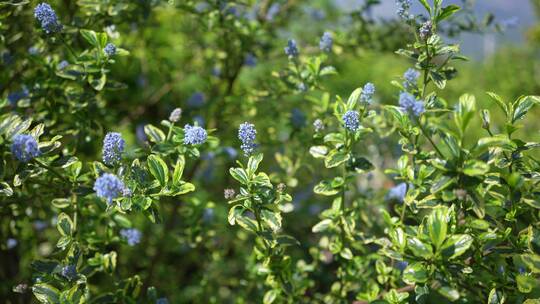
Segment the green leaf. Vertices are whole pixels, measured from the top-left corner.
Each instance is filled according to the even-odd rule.
[[[428,13],[430,16],[431,14],[431,8],[428,2],[426,1],[428,0],[419,0],[420,2],[424,7]]]
[[[449,218],[449,209],[445,206],[441,206],[434,209],[427,219],[427,227],[428,231],[431,241],[434,246],[436,250],[441,247],[446,238]]]
[[[276,242],[280,245],[285,246],[300,245],[300,243],[298,240],[291,236],[287,235],[278,235],[276,238]]]
[[[518,120],[523,118],[532,107],[536,104],[540,102],[540,97],[538,96],[526,96],[520,98],[516,101],[516,105],[512,116],[512,123],[514,123]]]
[[[326,156],[325,160],[325,164],[326,168],[331,168],[336,167],[340,165],[349,160],[350,156],[350,154],[344,151],[333,150]]]
[[[247,168],[247,172],[248,176],[253,176],[257,170],[259,166],[259,165],[263,159],[263,154],[261,153],[257,153],[259,154],[254,155],[249,158]]]
[[[426,259],[428,259],[433,256],[433,252],[431,246],[431,245],[423,243],[423,242],[416,238],[409,238],[407,241],[407,246],[415,256]]]
[[[57,199],[53,199],[51,202],[52,205],[57,208],[62,209],[70,206],[71,203],[69,199],[65,198],[55,198]]]
[[[443,286],[439,288],[438,287],[437,291],[446,298],[452,302],[458,300],[460,297],[460,295],[458,291],[457,290],[447,286]]]
[[[238,215],[236,218],[236,222],[243,228],[247,230],[252,232],[256,232],[258,230],[257,225],[255,221],[249,218],[242,215]]]
[[[489,172],[489,165],[484,162],[477,160],[468,160],[464,163],[463,168],[463,172],[465,175],[472,176],[482,176]]]
[[[504,304],[506,298],[503,293],[498,292],[495,288],[491,290],[488,299],[488,304]]]
[[[440,191],[445,189],[451,185],[455,182],[455,179],[449,176],[444,176],[439,177],[436,181],[432,186],[430,190],[432,194],[434,194]]]
[[[94,74],[89,75],[88,78],[88,83],[97,91],[101,91],[104,87],[106,83],[107,79],[107,74],[103,73],[101,73],[100,72],[99,77],[95,77]]]
[[[228,215],[228,221],[230,225],[235,225],[237,217],[241,216],[245,209],[244,208],[242,205],[236,205],[231,208],[230,209]]]
[[[309,151],[311,155],[315,158],[324,158],[328,153],[328,148],[325,146],[312,146]]]
[[[43,303],[47,303],[54,304],[59,303],[59,290],[52,286],[48,284],[42,283],[38,283],[32,286],[32,292],[39,302]]]
[[[281,227],[282,218],[280,214],[279,213],[268,210],[262,210],[261,213],[261,219],[274,231],[278,231]]]
[[[420,263],[415,263],[408,265],[403,272],[402,277],[403,281],[408,284],[425,283],[428,279],[429,278],[429,274],[425,267]]]
[[[0,194],[7,196],[9,196],[13,195],[13,191],[9,184],[5,182],[0,182]]]
[[[173,185],[177,185],[180,184],[183,173],[185,166],[185,159],[184,155],[180,155],[178,158],[174,168],[172,181]]]
[[[455,258],[461,255],[467,251],[473,243],[473,239],[470,235],[464,234],[457,235],[453,235],[448,238],[443,245],[441,250],[443,255],[449,259]]]
[[[359,99],[362,92],[362,88],[357,88],[352,92],[347,101],[347,109],[349,110],[354,109]]]
[[[196,189],[194,185],[192,183],[186,182],[184,184],[183,182],[180,186],[174,187],[169,195],[172,196],[176,196],[184,194],[190,192],[194,191]]]
[[[330,196],[337,194],[339,191],[339,189],[333,187],[332,182],[330,181],[324,180],[320,182],[314,187],[314,193],[321,195]]]
[[[162,187],[166,186],[168,181],[168,177],[169,171],[167,165],[159,156],[152,154],[148,156],[147,161],[148,167],[150,172],[154,177],[159,182]]]
[[[440,89],[444,89],[446,85],[446,79],[443,74],[437,72],[431,71],[430,70],[429,76],[436,86]]]
[[[523,261],[533,273],[540,273],[540,255],[530,254],[524,254],[522,255],[521,256]]]
[[[539,286],[539,283],[537,279],[531,276],[523,275],[520,274],[516,276],[516,280],[517,286],[519,291],[523,293],[530,293],[533,289],[534,288]]]
[[[348,169],[354,170],[355,172],[360,173],[365,173],[370,171],[374,169],[375,168],[373,164],[367,159],[364,157],[354,157],[348,166]]]
[[[352,252],[349,248],[343,248],[340,252],[340,256],[345,259],[348,260],[352,260],[354,256]]]
[[[151,142],[158,143],[163,141],[167,138],[166,137],[162,130],[150,124],[146,124],[144,127],[144,131],[148,138]]]
[[[460,7],[456,5],[452,4],[443,8],[439,13],[436,19],[437,22],[439,22],[451,16],[460,9]]]
[[[540,231],[536,229],[535,230],[532,226],[528,226],[528,246],[529,248],[533,253],[540,254]]]
[[[246,171],[244,169],[240,168],[230,168],[229,171],[230,175],[239,182],[244,185],[247,185],[249,182],[248,176]]]
[[[96,32],[90,30],[86,30],[82,29],[80,32],[84,39],[91,45],[97,48],[99,47],[99,44]]]
[[[331,226],[333,225],[332,220],[330,219],[325,219],[321,221],[311,228],[313,233],[317,233],[322,232],[326,230]]]
[[[272,304],[276,299],[280,291],[273,289],[266,292],[263,298],[263,304]]]
[[[488,95],[494,100],[504,113],[506,117],[508,117],[510,112],[508,106],[503,100],[500,96],[492,92],[487,92]]]
[[[57,228],[58,230],[62,236],[71,236],[74,230],[75,229],[74,224],[70,217],[66,214],[64,213],[60,213],[57,220]]]

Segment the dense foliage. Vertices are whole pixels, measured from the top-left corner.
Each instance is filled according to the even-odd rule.
[[[237,1],[81,0],[77,1],[0,1],[2,69],[0,76],[0,234],[0,298],[6,303],[484,303],[540,303],[540,185],[539,136],[531,113],[540,101],[538,83],[529,77],[529,58],[539,54],[524,50],[522,62],[504,52],[494,57],[494,67],[484,67],[483,84],[496,84],[483,93],[477,68],[467,70],[459,44],[448,43],[461,33],[505,29],[490,16],[476,17],[466,1],[463,7],[438,1],[416,0],[423,13],[412,14],[412,0],[396,0],[396,17],[379,21],[370,14],[380,1],[366,0],[357,9],[342,13],[328,1]],[[520,67],[525,76],[500,80],[497,70],[502,63]],[[450,86],[462,76],[477,96]]]

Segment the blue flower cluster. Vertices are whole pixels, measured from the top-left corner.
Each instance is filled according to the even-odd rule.
[[[293,127],[299,129],[305,126],[306,124],[306,116],[304,112],[301,109],[297,108],[293,108],[291,112],[291,116],[290,120]]]
[[[320,40],[319,45],[320,49],[325,52],[331,52],[331,51],[333,44],[333,40],[331,34],[328,32],[324,32]]]
[[[181,117],[182,113],[182,109],[180,108],[176,108],[170,113],[169,120],[170,121],[174,123],[179,121]]]
[[[257,132],[254,125],[250,123],[246,122],[243,122],[239,127],[238,134],[238,138],[242,141],[241,148],[246,156],[247,156],[253,153],[253,152],[256,147],[255,141]]]
[[[244,64],[249,67],[253,67],[256,66],[257,62],[257,60],[256,56],[252,53],[249,53],[245,56],[244,60]]]
[[[317,133],[321,132],[324,128],[324,124],[322,120],[320,119],[316,119],[313,123],[313,127],[316,133]]]
[[[8,238],[6,244],[7,249],[12,249],[18,245],[18,243],[17,239],[12,238]]]
[[[167,298],[161,298],[157,299],[155,304],[169,304],[169,302]]]
[[[93,189],[96,191],[97,196],[106,200],[108,204],[111,204],[114,199],[122,195],[125,187],[124,184],[115,174],[105,173],[95,181]]]
[[[404,74],[403,76],[405,80],[405,81],[403,84],[406,89],[412,89],[417,85],[417,81],[420,76],[420,72],[415,69],[411,68],[409,68]]]
[[[373,96],[375,92],[375,87],[373,83],[368,82],[368,83],[365,84],[362,90],[362,92],[360,96],[360,101],[363,103],[371,104]]]
[[[16,106],[18,101],[29,97],[29,90],[25,87],[23,87],[23,90],[15,92],[8,94],[7,98],[11,105]]]
[[[400,106],[403,110],[416,116],[418,116],[424,112],[425,110],[423,101],[419,101],[411,94],[406,92],[402,92],[399,97],[399,104]]]
[[[196,145],[203,144],[207,139],[207,134],[206,130],[199,126],[191,126],[187,123],[184,127],[185,134],[184,137],[184,144],[189,145]]]
[[[103,50],[107,56],[111,57],[115,55],[117,51],[117,50],[116,46],[112,43],[108,43],[104,48]]]
[[[204,105],[206,98],[205,94],[201,92],[194,92],[189,98],[187,102],[187,105],[191,107],[195,107],[196,108],[201,107]]]
[[[139,243],[140,243],[141,237],[142,237],[142,233],[137,229],[133,228],[128,228],[130,229],[121,229],[120,231],[120,235],[127,241],[128,245],[133,246]]]
[[[77,274],[76,267],[75,265],[68,265],[61,268],[61,275],[71,281],[77,278]]]
[[[407,184],[405,183],[400,183],[389,190],[387,197],[390,200],[395,200],[401,202],[403,202],[407,192]]]
[[[40,3],[35,7],[34,11],[34,15],[37,20],[41,23],[41,26],[46,33],[58,32],[62,30],[62,26],[59,22],[57,16],[55,12],[49,4],[45,3]]]
[[[106,134],[103,143],[102,155],[103,153],[102,159],[105,164],[111,166],[117,164],[121,159],[123,151],[125,146],[125,142],[120,133],[114,132],[110,132]]]
[[[36,140],[33,136],[24,134],[18,134],[13,137],[13,142],[11,146],[11,151],[17,160],[24,162],[28,162],[32,159],[39,156],[41,153],[38,147],[38,144]]]
[[[406,20],[410,19],[413,17],[409,14],[409,10],[411,6],[412,5],[411,0],[396,0],[397,10],[397,12],[396,12],[399,17]]]
[[[69,62],[65,60],[62,60],[57,66],[58,70],[62,70],[68,67],[69,66]]]
[[[360,116],[358,112],[357,111],[349,110],[342,117],[343,122],[346,129],[352,132],[356,132],[358,129],[360,125]]]
[[[299,55],[299,51],[297,47],[296,41],[293,39],[289,39],[287,45],[288,46],[284,48],[286,55],[288,55],[290,57],[296,57]]]
[[[433,25],[431,21],[429,20],[425,22],[424,22],[420,28],[419,31],[419,35],[422,40],[426,40],[427,39],[432,35]]]

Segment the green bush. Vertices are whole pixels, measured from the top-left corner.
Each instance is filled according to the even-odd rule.
[[[435,1],[417,0],[425,12],[412,16],[407,0],[398,0],[398,18],[380,21],[368,14],[380,1],[366,1],[357,9],[342,13],[328,1],[172,1],[82,0],[45,3],[6,1],[0,3],[2,70],[0,74],[0,202],[2,243],[0,247],[0,297],[7,303],[312,303],[540,303],[540,225],[540,168],[534,107],[540,100],[534,62],[538,54],[532,49],[503,49],[484,63],[466,62],[457,45],[445,43],[446,36],[493,27],[491,17],[478,24],[469,10]]]

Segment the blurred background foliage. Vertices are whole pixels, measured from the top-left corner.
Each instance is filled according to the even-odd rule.
[[[284,215],[284,228],[299,239],[303,247],[294,249],[292,255],[309,261],[313,257],[303,256],[318,239],[307,232],[318,220],[316,214],[328,201],[313,196],[312,187],[322,174],[316,163],[305,163],[312,140],[312,122],[322,114],[314,109],[314,101],[325,97],[325,91],[346,97],[352,90],[369,81],[377,86],[375,102],[381,104],[396,103],[398,91],[389,82],[398,79],[411,64],[394,53],[408,41],[412,34],[390,15],[394,14],[393,1],[350,1],[345,4],[328,0],[290,1],[223,1],[223,11],[210,10],[204,2],[179,0],[101,1],[50,1],[64,24],[75,24],[106,32],[114,43],[131,53],[119,59],[112,67],[111,78],[126,85],[122,90],[107,91],[98,97],[95,106],[58,119],[68,126],[78,120],[78,158],[92,159],[100,153],[103,130],[115,129],[122,133],[129,147],[145,147],[143,126],[148,123],[159,124],[176,106],[183,109],[181,124],[197,121],[209,129],[217,129],[216,134],[221,140],[221,148],[203,154],[201,160],[189,164],[187,170],[199,190],[181,202],[169,198],[161,204],[164,224],[154,226],[141,215],[130,215],[134,225],[143,231],[143,241],[136,247],[122,245],[118,268],[121,277],[139,273],[146,286],[154,286],[173,303],[233,303],[239,293],[250,296],[254,291],[247,289],[256,273],[250,273],[250,249],[244,245],[250,235],[227,223],[227,206],[223,199],[223,190],[233,184],[226,172],[240,153],[226,147],[237,147],[236,129],[245,119],[256,123],[261,147],[270,161],[264,162],[273,180],[287,183],[294,198],[295,212]],[[467,47],[471,60],[457,65],[458,75],[441,94],[451,105],[465,92],[475,94],[480,108],[494,108],[484,92],[493,91],[506,99],[515,100],[519,95],[540,95],[540,1],[532,0],[515,4],[535,9],[536,19],[525,26],[517,22],[519,43],[500,42],[492,53],[484,54],[481,45],[485,35],[506,36],[504,23],[480,27],[456,20],[458,30],[447,34],[459,40],[459,32],[473,32],[476,38]],[[57,51],[41,58],[51,47],[27,32],[35,26],[32,11],[36,1],[0,1],[0,29],[19,34],[1,40],[2,68],[0,75],[0,97],[9,99],[12,93],[37,90],[38,80],[48,77],[48,72],[32,68],[44,61],[51,67],[64,60]],[[36,231],[36,219],[51,227],[51,214],[44,212],[24,216],[26,210],[20,210],[17,224],[4,220],[0,260],[0,299],[8,303],[29,303],[32,295],[21,298],[10,290],[19,283],[29,282],[31,271],[28,266],[35,257],[51,257],[56,239],[55,228]],[[288,38],[296,38],[302,53],[317,53],[319,39],[324,30],[334,33],[335,48],[328,60],[339,73],[326,78],[323,91],[315,87],[305,92],[291,94],[292,85],[280,80],[288,62],[283,50]],[[389,167],[400,154],[399,148],[388,139],[378,143],[369,138],[364,153],[370,153],[378,168]],[[375,190],[391,188],[392,184],[379,169],[370,179],[357,181],[359,192],[367,189],[367,183]],[[313,277],[322,284],[314,289],[324,292],[327,271],[331,271],[332,264],[313,269]],[[539,122],[532,118],[520,132],[526,132],[536,141],[540,141]],[[8,249],[7,235],[17,230],[18,245]],[[377,227],[377,219],[366,220],[374,213],[367,209],[363,215],[366,225]],[[474,4],[471,14],[480,20],[487,17],[475,11]],[[32,109],[23,107],[13,110],[28,114]],[[92,16],[107,16],[107,18],[85,18],[85,12]],[[91,115],[92,121],[84,123],[85,115]],[[499,21],[513,16],[494,16]],[[78,39],[78,47],[84,46],[84,40]],[[530,116],[540,114],[537,108]],[[478,128],[470,132],[483,132]]]

